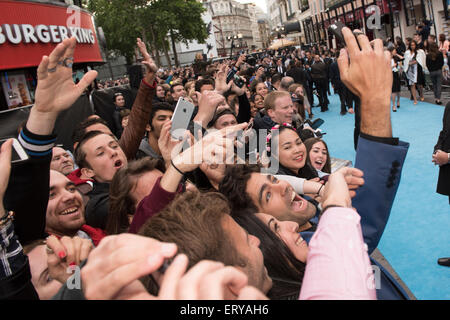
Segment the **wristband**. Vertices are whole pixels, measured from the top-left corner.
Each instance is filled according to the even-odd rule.
[[[184,176],[185,173],[184,173],[176,167],[172,160],[170,160],[171,164],[180,174]]]
[[[320,192],[324,186],[324,185],[323,183],[317,192],[317,195],[320,195]]]
[[[450,153],[448,153],[448,163],[450,163]]]
[[[147,81],[146,83],[145,79],[142,79],[142,83],[148,87],[152,89],[155,89],[157,85],[156,79],[155,81],[154,79],[153,85],[150,85]]]
[[[336,207],[342,208],[344,206],[336,205],[330,205],[326,206],[324,209],[323,207],[322,214],[327,210],[331,208]]]

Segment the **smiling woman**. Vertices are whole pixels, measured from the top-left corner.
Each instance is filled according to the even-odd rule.
[[[251,234],[257,237],[260,241],[260,248],[263,254],[264,260],[264,264],[272,281],[272,289],[266,294],[270,299],[279,300],[294,300],[298,299],[306,265],[306,256],[303,262],[298,259],[283,240],[269,227],[267,222],[275,229],[275,224],[272,216],[265,214],[247,215],[241,215],[234,217],[237,223]],[[305,244],[306,250],[303,250],[307,253],[307,245]],[[292,221],[287,223],[295,224]],[[300,235],[297,232],[297,237]],[[268,219],[270,221],[264,222]]]
[[[305,144],[307,152],[307,163],[317,170],[319,174],[322,173],[326,173],[331,174],[331,161],[328,148],[326,142],[319,138],[310,138],[305,140]]]
[[[278,125],[272,128],[271,133],[267,138],[268,154],[269,156],[273,154],[274,159],[279,162],[279,169],[277,174],[279,174],[295,176],[306,179],[313,179],[318,177],[317,172],[307,162],[307,151],[305,145],[296,130],[289,123],[283,123],[282,125]]]

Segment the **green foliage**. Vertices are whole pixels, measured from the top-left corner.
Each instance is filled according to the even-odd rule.
[[[207,38],[206,26],[201,17],[205,9],[201,3],[195,0],[160,0],[156,1],[134,0],[122,1],[124,0],[91,0],[87,2],[87,9],[94,14],[97,26],[101,26],[104,31],[107,43],[108,50],[124,55],[128,63],[132,63],[135,52],[136,37],[144,38],[151,42],[152,47],[163,51],[164,44],[168,46],[168,35],[172,34],[175,40],[186,43],[191,40],[196,40],[201,43],[205,42]]]

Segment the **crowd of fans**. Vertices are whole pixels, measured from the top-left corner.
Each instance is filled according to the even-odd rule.
[[[157,69],[141,40],[136,41],[146,68],[131,110],[124,108],[123,95],[115,95],[114,127],[94,114],[80,123],[73,135],[73,154],[54,144],[53,128],[58,114],[69,108],[98,75],[91,70],[75,85],[71,70],[57,62],[73,55],[76,39],[65,39],[39,66],[36,99],[28,120],[19,135],[19,141],[29,155],[30,160],[10,167],[11,142],[5,143],[0,151],[0,189],[1,243],[0,291],[5,298],[79,299],[407,299],[407,294],[393,277],[369,255],[375,250],[387,223],[409,145],[392,136],[390,105],[393,77],[391,60],[382,41],[378,39],[371,44],[366,36],[344,28],[346,50],[283,50],[252,56],[243,55],[217,63],[197,60],[192,66],[169,71]],[[357,112],[355,138],[358,142],[355,168],[346,167],[332,172],[331,157],[313,112],[316,100],[321,112],[328,111],[330,82],[341,99],[341,114]],[[174,109],[181,97],[196,106],[183,141],[173,140],[171,130]],[[73,275],[67,269],[81,267],[81,287],[72,286]],[[374,277],[371,264],[379,266],[380,274]]]

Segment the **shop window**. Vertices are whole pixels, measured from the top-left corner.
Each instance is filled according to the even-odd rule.
[[[299,0],[298,3],[299,7],[301,11],[305,11],[305,10],[309,9],[309,1],[307,0]]]
[[[403,0],[404,7],[405,9],[406,25],[408,26],[415,25],[416,23],[416,18],[413,0]]]

